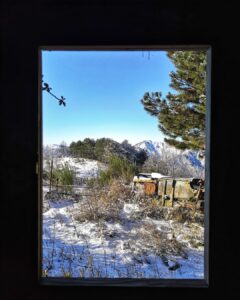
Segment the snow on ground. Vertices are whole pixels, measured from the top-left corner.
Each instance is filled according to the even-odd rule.
[[[82,158],[64,157],[54,157],[53,160],[53,169],[56,168],[61,168],[65,166],[66,164],[73,170],[75,174],[74,185],[79,185],[79,187],[75,188],[74,187],[76,193],[81,193],[84,189],[85,188],[81,185],[84,185],[85,181],[92,178],[97,177],[100,172],[101,171],[106,169],[106,165],[98,161],[89,159]],[[50,171],[50,160],[44,159],[43,162],[43,169]],[[48,192],[48,188],[49,182],[45,181],[43,183],[43,196]],[[43,204],[46,205],[46,203]]]
[[[63,157],[61,158],[54,158],[53,161],[53,167],[60,167],[60,168],[65,165],[63,164],[68,164],[76,173],[76,177],[79,178],[89,178],[96,177],[99,173],[99,171],[105,168],[105,165],[95,160],[87,159],[83,158]],[[43,164],[43,168],[45,168],[49,167],[50,161],[44,160]]]
[[[131,214],[139,208],[134,204],[125,204],[123,208],[121,221],[113,223],[104,221],[99,222],[85,222],[81,223],[76,221],[73,216],[76,211],[81,209],[81,204],[68,200],[62,201],[50,202],[50,207],[43,215],[43,269],[47,272],[48,276],[64,276],[79,277],[142,278],[203,278],[203,248],[194,248],[189,242],[187,238],[188,233],[186,224],[179,228],[179,236],[176,238],[186,244],[187,259],[180,256],[168,256],[166,265],[161,257],[157,255],[138,241],[138,236],[142,222],[149,223],[156,223],[157,229],[171,236],[174,226],[171,221],[157,220],[153,220],[149,218],[139,221],[131,221]],[[175,271],[170,269],[175,266],[179,266]]]
[[[133,217],[139,210],[137,203],[124,203],[119,220],[109,221],[104,220],[79,222],[73,217],[81,208],[81,201],[77,202],[71,199],[57,200],[49,200],[44,197],[48,191],[48,187],[44,186],[43,191],[44,202],[42,232],[42,262],[43,276],[58,277],[82,277],[87,278],[91,277],[110,278],[189,278],[198,279],[203,278],[204,262],[203,250],[204,230],[199,224],[183,224],[162,220],[155,220],[150,218],[138,219]],[[147,230],[148,226],[155,226],[156,230],[165,235],[169,243],[175,234],[177,240],[184,248],[184,255],[180,254],[162,256],[157,254],[156,250],[149,242],[150,234]],[[99,169],[99,162],[84,159],[80,160],[67,157],[54,161],[55,164],[67,163],[76,169],[76,174],[82,177],[97,176]]]

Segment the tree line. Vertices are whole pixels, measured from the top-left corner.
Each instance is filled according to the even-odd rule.
[[[100,161],[104,163],[109,163],[112,156],[115,156],[126,159],[130,162],[135,164],[139,166],[143,164],[147,158],[147,153],[143,150],[137,150],[125,139],[121,144],[109,138],[100,138],[95,140],[90,138],[86,138],[83,140],[79,140],[76,142],[72,142],[69,147],[69,151],[71,156],[92,159]]]

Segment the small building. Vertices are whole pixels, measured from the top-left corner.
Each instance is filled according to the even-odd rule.
[[[202,179],[196,178],[175,178],[171,177],[173,178],[163,178],[159,180],[158,185],[158,191],[157,193],[161,201],[163,207],[164,206],[173,206],[173,202],[178,200],[181,201],[187,201],[194,200],[192,201],[204,200],[204,182]]]
[[[179,178],[174,178],[170,176],[165,176],[159,173],[140,173],[134,177],[133,181],[136,188],[140,188],[148,195],[155,195],[160,199],[162,206],[173,206],[174,201],[180,200],[181,201],[187,201],[194,200],[196,201],[201,200],[203,204],[204,196],[204,180],[197,178],[185,178],[177,177]]]

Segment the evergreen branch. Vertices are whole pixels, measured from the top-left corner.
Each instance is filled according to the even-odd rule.
[[[165,141],[174,146],[181,149],[187,148],[190,149],[205,149],[205,125],[206,103],[206,53],[203,51],[169,51],[167,55],[174,64],[176,69],[177,70],[170,73],[170,78],[171,80],[170,87],[175,90],[174,94],[170,92],[166,95],[165,99],[162,99],[160,93],[145,93],[141,101],[146,111],[151,115],[158,118],[159,123],[158,127],[165,136],[166,137]]]

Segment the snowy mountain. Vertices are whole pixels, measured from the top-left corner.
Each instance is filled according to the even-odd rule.
[[[177,153],[178,150],[175,148],[167,145],[166,143],[162,142],[158,142],[149,140],[145,140],[137,144],[135,144],[135,148],[139,150],[141,149],[146,151],[148,155],[148,156],[157,155],[161,156],[164,151],[168,151]]]
[[[149,158],[156,159],[156,155],[161,160],[165,162],[176,165],[183,170],[187,168],[195,172],[189,172],[193,174],[197,171],[204,171],[204,167],[205,163],[204,158],[204,153],[201,153],[201,151],[185,150],[176,149],[174,146],[171,146],[164,142],[148,140],[143,141],[134,145],[132,145],[126,140],[121,143],[119,143],[111,139],[105,138],[101,139],[96,141],[95,145],[93,145],[91,149],[87,147],[88,151],[84,155],[84,151],[81,151],[81,157],[86,159],[90,158],[100,162],[107,163],[112,155],[124,158],[126,158],[130,161],[141,165],[146,159],[145,151],[148,157]],[[61,158],[71,156],[71,152],[68,147],[62,148],[61,147],[55,148],[48,146],[43,146],[43,156],[45,159],[49,159],[52,157],[57,158]],[[88,157],[90,149],[93,157]],[[85,142],[83,140],[82,144]],[[85,148],[81,149],[84,150]]]
[[[160,142],[148,140],[146,140],[141,142],[134,145],[135,149],[138,150],[145,150],[148,156],[152,156],[155,155],[160,157],[158,158],[163,158],[170,155],[179,156],[186,158],[187,162],[189,163],[196,168],[204,168],[204,163],[205,163],[203,158],[200,158],[199,152],[198,151],[190,150],[184,150],[176,149],[175,147],[171,146],[164,142]]]

